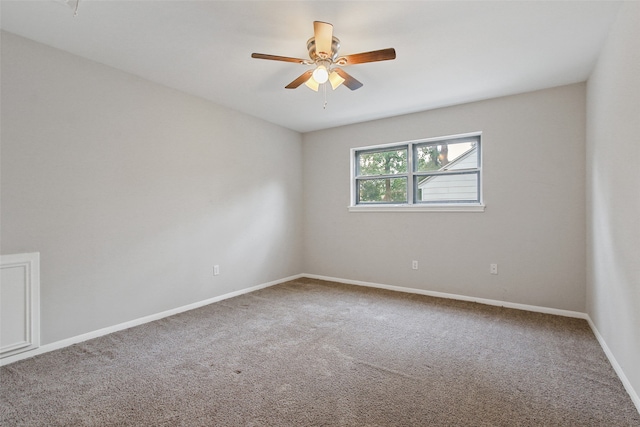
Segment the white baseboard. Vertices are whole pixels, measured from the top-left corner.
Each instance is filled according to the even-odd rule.
[[[157,320],[180,313],[191,310],[220,301],[255,291],[299,278],[304,276],[301,274],[258,285],[252,287],[229,293],[176,308],[108,327],[62,340],[41,346],[33,350],[7,357],[0,360],[0,366],[4,366],[14,362],[59,349],[78,343],[143,324]]]
[[[308,274],[304,274],[300,276],[310,278],[330,281],[361,286],[385,289],[395,291],[418,294],[442,298],[474,302],[490,305],[542,313],[582,319],[586,320],[594,334],[600,345],[637,409],[640,413],[640,397],[629,381],[624,372],[588,314],[579,312],[551,308],[480,298],[470,297],[461,295],[437,292],[375,283]]]
[[[213,303],[303,277],[331,281],[348,284],[430,296],[442,298],[473,302],[490,305],[575,318],[585,319],[588,323],[615,371],[639,412],[640,412],[640,398],[627,378],[624,372],[588,314],[579,312],[480,298],[404,287],[310,274],[299,274],[215,297],[130,321],[66,339],[42,346],[30,351],[10,356],[0,360],[0,367],[11,363],[55,350],[115,332],[164,318],[173,315],[198,308]]]
[[[640,397],[631,384],[607,344],[595,325],[591,318],[587,315],[586,319],[613,368],[623,384],[626,391],[627,391],[638,411],[640,414]]]
[[[487,305],[497,306],[535,312],[557,315],[567,317],[587,319],[588,315],[585,313],[537,306],[487,299],[447,293],[411,288],[401,287],[383,284],[353,280],[308,274],[303,274],[302,277],[305,277],[342,283],[368,287],[378,288],[401,292],[418,294],[423,295],[441,298],[459,300],[479,303]]]

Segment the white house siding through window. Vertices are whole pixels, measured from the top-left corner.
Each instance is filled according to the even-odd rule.
[[[477,199],[478,195],[478,174],[460,174],[458,175],[439,175],[426,177],[418,181],[418,200],[425,202],[461,201],[466,200],[473,201]],[[440,171],[450,171],[454,170],[477,169],[478,165],[477,147],[475,145],[461,155],[440,168]]]

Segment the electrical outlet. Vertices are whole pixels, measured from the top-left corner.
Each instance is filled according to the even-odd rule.
[[[497,275],[498,273],[498,264],[490,264],[490,273],[494,275]]]
[[[414,270],[418,270],[418,262],[417,260],[413,260],[412,263],[412,269]]]
[[[220,270],[219,265],[214,265],[213,270],[213,275],[216,276],[220,274]]]

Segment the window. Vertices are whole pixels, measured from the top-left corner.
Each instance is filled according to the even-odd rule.
[[[351,150],[352,164],[352,210],[370,210],[375,207],[387,210],[391,208],[422,208],[426,210],[482,210],[482,205],[481,182],[481,134],[469,134],[354,149]]]

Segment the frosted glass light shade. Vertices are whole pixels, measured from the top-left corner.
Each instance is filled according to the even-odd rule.
[[[322,84],[326,82],[328,80],[329,76],[327,69],[324,65],[320,65],[314,70],[313,74],[313,78],[317,83]]]
[[[313,90],[317,92],[319,87],[318,81],[317,83],[313,77],[311,78],[309,78],[305,83],[306,86]]]
[[[345,80],[345,79],[340,76],[336,71],[332,71],[328,78],[333,90],[334,90],[342,84]]]

